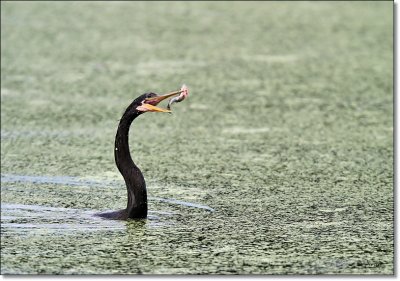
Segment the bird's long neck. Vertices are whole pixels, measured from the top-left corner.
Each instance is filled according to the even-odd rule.
[[[129,129],[133,120],[139,115],[130,113],[127,110],[121,119],[116,133],[114,154],[116,164],[125,181],[128,193],[128,199],[126,211],[128,218],[147,218],[147,194],[145,180],[140,170],[132,160],[129,148]]]

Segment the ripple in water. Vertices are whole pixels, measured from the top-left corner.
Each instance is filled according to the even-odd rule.
[[[51,207],[35,205],[12,204],[2,203],[1,208],[1,226],[2,230],[22,232],[43,231],[47,232],[52,231],[72,232],[83,231],[125,230],[130,221],[106,220],[102,218],[94,216],[97,212],[90,210]],[[164,220],[170,216],[172,216],[176,213],[150,211],[146,222],[146,226],[151,227],[159,227],[172,225],[172,223]]]
[[[50,177],[46,176],[29,176],[23,175],[1,174],[1,183],[14,182],[26,182],[38,184],[56,184],[78,186],[97,186],[102,187],[105,185],[114,185],[116,182],[106,181],[100,181],[84,179],[79,178],[75,177],[65,176],[54,176]],[[180,205],[188,207],[203,209],[212,212],[216,211],[214,209],[209,207],[209,206],[168,198],[152,197],[148,197],[149,200],[153,200],[167,203]]]
[[[1,226],[2,230],[23,232],[42,231],[54,231],[71,232],[84,231],[125,230],[128,225],[134,223],[134,220],[128,221],[108,220],[94,215],[100,212],[96,210],[89,210],[32,205],[1,203]],[[106,185],[114,186],[116,182],[91,180],[65,176],[55,176],[53,177],[1,174],[1,183],[12,182],[27,182],[37,184],[49,184],[77,186],[94,186],[103,187]],[[170,218],[177,213],[158,211],[149,211],[149,215],[144,224],[147,227],[160,227],[173,225]],[[213,212],[214,210],[208,206],[169,198],[149,197],[149,200],[157,201],[175,205],[179,205],[191,208],[195,208]]]

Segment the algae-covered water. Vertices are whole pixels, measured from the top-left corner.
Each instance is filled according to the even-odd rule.
[[[113,2],[1,2],[1,274],[356,274],[393,274],[393,4],[389,2]],[[97,211],[121,209],[126,203],[126,190],[113,158],[114,137],[121,113],[135,97],[147,91],[163,93],[178,89],[184,82],[190,87],[190,96],[183,102],[173,106],[173,114],[146,113],[135,121],[131,129],[130,141],[133,158],[141,169],[147,182],[149,198],[149,219],[142,221],[108,221],[93,216]]]

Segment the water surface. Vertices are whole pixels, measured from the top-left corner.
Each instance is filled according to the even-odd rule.
[[[1,274],[379,274],[394,274],[393,195],[393,3],[385,1],[363,3],[355,1],[250,2],[246,1],[230,3],[205,1],[145,2],[23,2],[2,1],[1,7],[1,83]],[[119,119],[131,101],[144,92],[166,93],[179,88],[186,83],[191,90],[189,98],[173,107],[173,114],[144,113],[132,125],[129,138],[132,158],[143,173],[148,189],[150,217],[141,221],[108,221],[92,216],[96,212],[121,209],[126,206],[126,187],[114,163],[113,146]]]

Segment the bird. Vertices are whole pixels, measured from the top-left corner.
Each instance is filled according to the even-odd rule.
[[[139,116],[146,112],[172,112],[168,109],[164,109],[156,106],[162,101],[168,98],[184,93],[187,95],[187,90],[186,88],[163,95],[161,95],[151,92],[143,94],[138,97],[128,106],[120,119],[115,139],[114,152],[115,163],[119,171],[123,177],[127,188],[127,204],[126,208],[121,210],[98,213],[96,215],[105,219],[123,220],[134,219],[146,219],[148,214],[147,193],[146,185],[144,177],[141,171],[133,161],[130,153],[128,140],[129,138],[129,130],[132,123]]]

